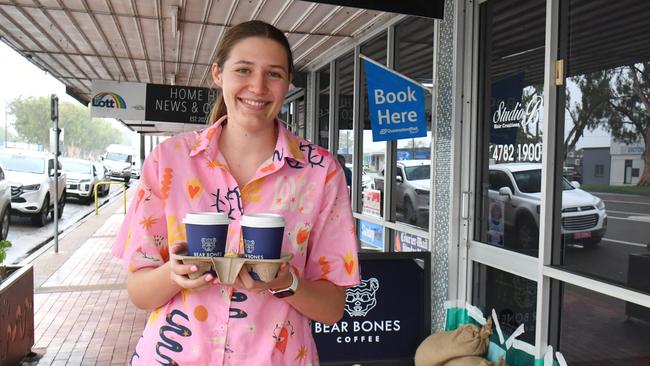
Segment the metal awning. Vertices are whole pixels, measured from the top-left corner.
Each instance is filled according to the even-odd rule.
[[[0,39],[32,62],[65,84],[68,93],[85,105],[91,98],[91,80],[106,80],[191,86],[213,87],[209,68],[224,30],[231,25],[254,19],[262,20],[274,25],[286,33],[294,52],[295,62],[298,70],[335,47],[382,26],[397,14],[372,10],[293,0],[164,0],[148,1],[126,0],[24,0],[16,1],[0,0]],[[183,125],[158,122],[139,127],[124,121],[129,128],[146,133],[176,132]]]

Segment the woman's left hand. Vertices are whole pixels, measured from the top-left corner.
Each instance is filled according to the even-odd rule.
[[[273,280],[266,282],[255,280],[248,271],[248,268],[244,265],[238,275],[238,276],[233,285],[235,288],[244,289],[251,291],[262,292],[270,290],[268,289],[273,289],[277,290],[286,288],[290,286],[292,282],[292,277],[290,273],[290,263],[282,263],[276,276]]]

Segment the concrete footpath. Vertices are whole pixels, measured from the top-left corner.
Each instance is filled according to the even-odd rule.
[[[100,208],[99,215],[93,213],[63,233],[59,240],[59,253],[54,253],[53,245],[48,245],[23,261],[32,263],[34,267],[34,287],[35,343],[32,350],[38,355],[22,365],[124,365],[128,363],[148,317],[148,312],[136,308],[129,300],[126,289],[126,272],[110,252],[115,237],[124,217],[123,200],[121,196],[112,199],[110,203]],[[134,190],[130,188],[127,192],[127,205]]]

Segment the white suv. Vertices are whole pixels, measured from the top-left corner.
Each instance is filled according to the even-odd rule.
[[[62,216],[65,203],[65,173],[59,173],[58,182],[58,193],[54,195],[54,157],[51,153],[9,149],[0,150],[0,163],[4,168],[6,177],[11,185],[11,208],[13,213],[30,216],[33,224],[42,227],[47,221],[49,213],[53,211],[54,199],[58,199],[58,218]]]
[[[538,235],[541,194],[541,164],[533,163],[506,163],[489,166],[489,196],[491,203],[499,201],[503,202],[503,221],[506,230],[512,230],[516,239],[516,246],[523,249],[533,249],[538,247]],[[607,216],[604,202],[597,197],[579,188],[579,184],[570,182],[562,177],[562,198],[561,233],[565,244],[578,244],[584,246],[592,246],[597,245],[605,234],[607,225]]]
[[[84,203],[88,204],[92,202],[94,198],[94,185],[103,179],[104,173],[98,171],[96,165],[92,162],[88,160],[62,157],[64,158],[58,158],[62,165],[63,170],[66,174],[66,191],[67,197],[76,197]],[[100,186],[101,191],[107,187]]]

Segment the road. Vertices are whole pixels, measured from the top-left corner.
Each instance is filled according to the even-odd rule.
[[[50,221],[44,227],[36,227],[31,224],[29,217],[24,217],[12,215],[11,218],[8,240],[12,242],[12,247],[8,248],[7,253],[6,264],[14,264],[19,262],[28,256],[43,245],[52,240],[54,233],[54,223],[50,214]],[[88,204],[81,203],[73,199],[69,199],[66,204],[62,218],[59,221],[59,232],[67,229],[87,215],[94,211],[94,203]],[[99,199],[100,206],[104,202],[109,199],[119,198],[121,190],[118,185],[112,185],[108,196]]]
[[[650,253],[645,247],[650,241],[650,197],[618,194],[592,193],[604,200],[608,217],[608,225],[606,234],[598,247],[592,249],[568,248],[565,252],[564,267],[613,281],[623,284],[627,284],[628,262],[628,254],[641,253]],[[650,268],[648,273],[650,277]]]

